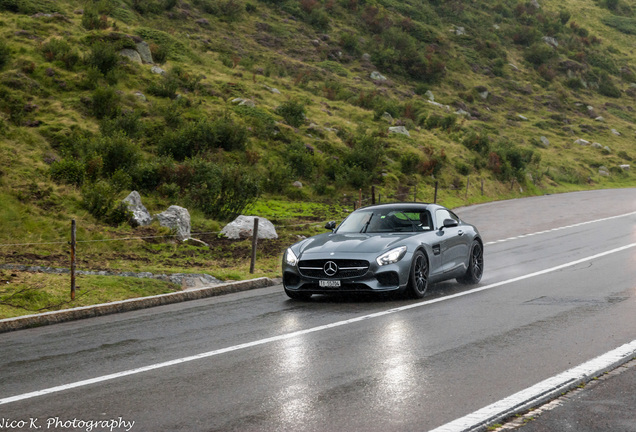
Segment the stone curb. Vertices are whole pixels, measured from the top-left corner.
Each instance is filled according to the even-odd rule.
[[[147,297],[130,299],[109,303],[81,307],[59,311],[55,311],[0,320],[0,333],[82,319],[136,310],[186,301],[206,298],[231,293],[276,285],[276,281],[266,277],[251,280],[226,283],[205,287]]]

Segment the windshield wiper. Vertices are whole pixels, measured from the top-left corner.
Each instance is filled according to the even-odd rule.
[[[371,220],[373,218],[374,214],[375,213],[371,213],[368,220],[365,223],[365,224],[361,230],[360,233],[366,233],[367,230]]]

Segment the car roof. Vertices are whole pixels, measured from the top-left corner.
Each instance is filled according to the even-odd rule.
[[[415,210],[413,209],[422,210],[432,210],[440,208],[445,208],[437,204],[434,204],[418,202],[399,202],[395,203],[389,203],[379,204],[362,207],[355,211],[364,210],[366,211],[376,209],[386,209],[388,208],[398,210]]]

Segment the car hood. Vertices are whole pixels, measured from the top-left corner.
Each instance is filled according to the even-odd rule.
[[[305,258],[317,258],[321,255],[333,253],[342,253],[346,254],[351,253],[363,254],[370,253],[380,253],[393,247],[401,246],[405,236],[400,234],[367,234],[349,233],[345,234],[329,233],[312,237],[300,243],[298,252]]]

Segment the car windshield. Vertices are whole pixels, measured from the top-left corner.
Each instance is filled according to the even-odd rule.
[[[430,218],[429,214],[426,210],[404,211],[399,211],[388,209],[376,209],[365,211],[363,210],[354,212],[345,219],[337,230],[338,233],[376,233],[409,232],[426,231],[431,229]]]

